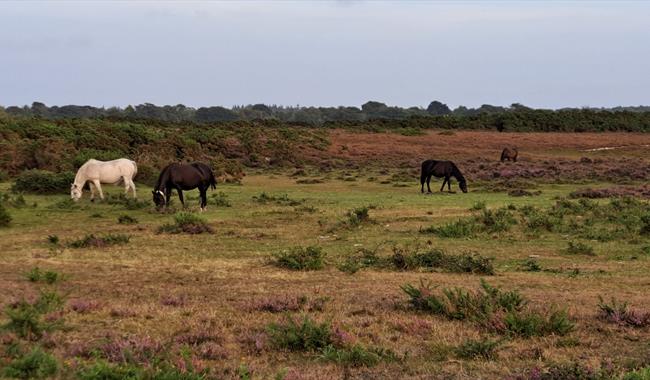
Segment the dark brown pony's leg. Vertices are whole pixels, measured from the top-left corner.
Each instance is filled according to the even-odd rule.
[[[207,205],[207,188],[201,188],[203,187],[199,188],[200,193],[201,209],[202,211]]]
[[[448,177],[445,177],[443,181],[442,185],[440,189],[440,191],[441,193],[444,189],[445,185],[448,181],[449,180]]]
[[[428,193],[431,193],[432,192],[430,186],[431,175],[429,175],[426,180],[427,187],[428,191]]]
[[[450,179],[448,179],[447,182],[448,187],[448,191],[451,192]]]

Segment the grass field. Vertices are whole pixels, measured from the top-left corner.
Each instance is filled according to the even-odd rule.
[[[43,289],[65,296],[62,305],[44,316],[44,321],[60,320],[64,323],[31,342],[9,327],[2,335],[4,350],[0,365],[9,366],[32,347],[40,346],[60,363],[54,377],[73,378],[97,361],[108,361],[115,374],[126,366],[141,367],[157,358],[188,376],[208,367],[213,378],[274,378],[297,379],[348,378],[534,378],[534,371],[563,370],[574,364],[613,374],[611,378],[650,364],[650,316],[642,314],[650,308],[650,238],[635,215],[648,211],[646,200],[625,206],[610,200],[569,201],[561,227],[532,227],[532,217],[546,218],[573,190],[586,187],[608,187],[609,183],[538,185],[539,196],[514,197],[470,182],[470,193],[421,195],[416,180],[391,181],[387,172],[353,172],[291,176],[284,172],[248,174],[240,185],[218,185],[220,205],[213,199],[203,215],[213,233],[192,234],[157,233],[161,225],[172,222],[175,214],[156,211],[150,204],[150,190],[140,185],[139,194],[149,205],[128,205],[122,200],[90,203],[86,197],[76,205],[66,201],[69,196],[24,196],[24,204],[7,206],[13,219],[9,228],[0,228],[0,303],[8,311],[22,298],[34,303]],[[493,327],[469,318],[452,318],[415,307],[401,287],[430,281],[436,294],[451,286],[479,290],[481,278],[503,290],[518,290],[528,301],[526,312],[545,314],[565,309],[573,329],[527,335]],[[471,252],[492,260],[494,274],[461,273],[442,267],[395,266],[396,252],[406,256],[435,249],[456,257]],[[320,246],[325,257],[320,270],[292,270],[274,265],[274,255],[295,247]],[[305,316],[316,322],[325,322],[326,344],[310,343],[309,327],[302,330],[300,343],[286,345],[278,336],[278,325],[289,330],[288,318],[301,322]],[[611,318],[600,316],[599,297],[627,302],[642,324],[626,323],[619,313]],[[460,219],[479,229],[447,237],[436,227],[453,224]],[[35,267],[63,275],[52,284],[27,279]],[[494,225],[486,221],[484,207],[493,211],[503,208]],[[114,245],[99,238],[128,235],[128,242]],[[94,233],[88,247],[75,248],[73,242]],[[198,193],[189,193],[189,210],[198,210]],[[366,254],[377,260],[370,264],[357,257]],[[108,187],[107,192],[116,197],[122,189]],[[8,193],[10,183],[0,184],[0,192]],[[350,217],[350,211],[359,208],[357,216]]]

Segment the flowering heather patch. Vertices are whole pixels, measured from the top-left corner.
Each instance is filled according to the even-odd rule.
[[[601,296],[598,306],[600,310],[598,315],[600,319],[623,326],[640,327],[650,326],[650,312],[631,309],[626,302],[622,303],[617,302],[614,298],[611,299],[611,303],[606,303]]]
[[[593,199],[602,198],[625,197],[630,196],[642,198],[650,198],[650,185],[641,185],[639,186],[618,186],[598,189],[586,188],[574,191],[568,195],[572,198],[591,198]]]
[[[78,313],[83,314],[99,309],[101,305],[98,301],[82,299],[74,299],[67,302],[70,309]]]
[[[247,331],[238,337],[238,341],[244,346],[252,352],[258,353],[264,350],[268,345],[268,335],[263,332],[255,332]]]
[[[229,359],[230,355],[227,349],[219,344],[212,342],[207,342],[200,344],[196,350],[198,356],[203,359],[212,360],[218,360]]]
[[[156,356],[162,352],[163,348],[162,344],[148,336],[133,336],[127,337],[109,338],[108,342],[99,346],[98,350],[102,357],[112,362],[127,362],[134,361],[138,363],[149,363]]]
[[[428,320],[420,318],[416,318],[412,319],[406,320],[401,319],[394,323],[394,326],[396,330],[409,335],[420,336],[425,336],[431,333],[433,327],[433,323]]]
[[[188,301],[188,297],[184,294],[180,294],[178,295],[166,295],[162,297],[160,301],[162,305],[166,306],[181,307],[186,305]]]
[[[221,333],[217,331],[213,331],[206,329],[201,329],[197,331],[184,332],[175,336],[174,341],[179,344],[194,346],[199,345],[206,342],[222,342],[223,338]]]
[[[137,314],[134,310],[127,308],[119,308],[115,307],[117,308],[112,308],[108,314],[112,317],[124,317],[122,318],[129,317],[133,317],[137,316]]]
[[[275,313],[290,311],[300,311],[307,302],[307,297],[303,296],[291,296],[285,295],[283,296],[270,296],[270,297],[253,300],[246,305],[244,308],[250,311],[259,311]]]

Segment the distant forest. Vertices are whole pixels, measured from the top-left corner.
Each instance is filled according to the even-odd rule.
[[[21,118],[56,119],[93,119],[155,121],[166,123],[191,123],[200,124],[247,121],[272,121],[295,125],[359,128],[366,129],[415,128],[478,129],[494,129],[502,131],[634,131],[650,132],[650,106],[603,108],[566,108],[554,110],[544,109],[535,109],[516,103],[506,107],[485,104],[477,108],[469,108],[462,106],[452,109],[442,102],[432,101],[427,108],[417,107],[406,108],[387,105],[376,101],[368,101],[359,108],[347,106],[335,107],[292,107],[258,104],[227,108],[219,106],[192,108],[181,104],[160,106],[148,103],[123,108],[115,107],[110,108],[72,105],[49,107],[41,102],[35,102],[30,106],[16,106],[0,107],[0,113]]]

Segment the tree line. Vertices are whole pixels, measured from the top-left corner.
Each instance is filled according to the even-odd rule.
[[[604,108],[567,108],[555,110],[535,109],[516,103],[506,107],[485,104],[477,108],[458,107],[452,109],[442,102],[432,101],[427,108],[390,106],[378,101],[368,101],[359,108],[347,106],[333,107],[319,107],[283,106],[259,104],[236,106],[229,108],[218,106],[194,108],[180,104],[160,106],[148,103],[124,107],[101,107],[70,105],[49,107],[41,102],[35,102],[28,106],[16,106],[0,107],[0,113],[15,117],[53,120],[62,119],[100,119],[133,121],[146,120],[167,123],[194,123],[201,124],[267,120],[290,124],[318,126],[360,128],[368,130],[398,128],[492,129],[503,131],[650,131],[650,106]]]

